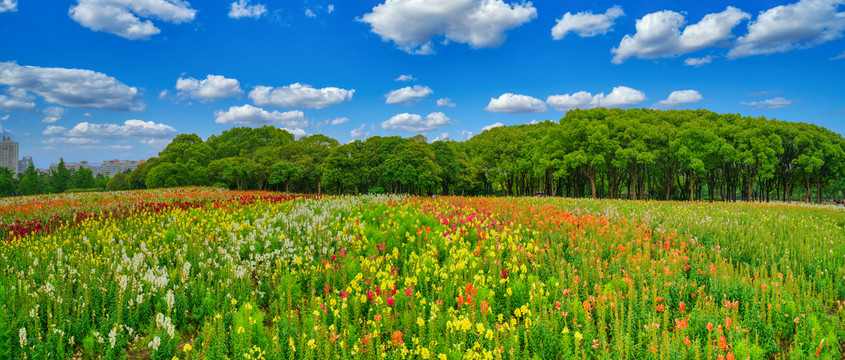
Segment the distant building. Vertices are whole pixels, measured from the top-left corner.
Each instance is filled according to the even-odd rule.
[[[22,173],[27,169],[30,164],[31,164],[35,165],[33,163],[32,157],[26,157],[26,156],[17,161],[18,170],[21,174]]]
[[[19,146],[18,142],[13,141],[10,137],[2,136],[2,141],[0,141],[0,167],[4,167],[7,168],[16,174],[20,172],[18,166]]]
[[[94,164],[87,161],[73,162],[66,162],[65,167],[69,169],[77,170],[80,168],[86,168],[92,171],[94,176],[101,174],[109,176],[112,176],[118,173],[127,171],[127,170],[131,171],[138,167],[141,164],[145,163],[145,160],[120,160],[117,159],[113,160],[106,160],[99,164]],[[58,166],[58,163],[53,163],[49,166],[51,170],[56,170]]]

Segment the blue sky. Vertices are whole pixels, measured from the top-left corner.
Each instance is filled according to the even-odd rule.
[[[76,1],[0,0],[0,129],[21,143],[20,154],[33,156],[37,166],[45,167],[62,156],[68,161],[147,158],[156,154],[178,133],[195,133],[204,138],[235,126],[277,125],[297,134],[325,134],[343,142],[374,135],[426,136],[462,140],[494,124],[514,125],[563,117],[567,108],[610,107],[705,108],[713,111],[815,123],[845,134],[845,0],[821,0],[748,2],[604,1],[585,3],[553,1],[457,0],[307,1],[234,0],[178,1],[80,0]]]

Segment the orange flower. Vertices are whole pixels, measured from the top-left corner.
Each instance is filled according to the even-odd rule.
[[[394,331],[392,335],[392,339],[394,346],[399,346],[397,345],[403,344],[402,336],[402,332],[400,331]]]

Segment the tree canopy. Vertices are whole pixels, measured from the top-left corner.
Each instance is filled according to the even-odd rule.
[[[195,134],[178,135],[163,151],[125,176],[110,182],[109,189],[133,189],[215,184],[233,189],[264,189],[304,193],[389,193],[529,196],[540,194],[551,196],[673,200],[817,200],[841,197],[845,186],[845,139],[839,134],[815,125],[699,110],[599,109],[571,110],[559,121],[492,128],[464,142],[445,140],[429,143],[422,134],[409,138],[377,136],[344,144],[321,134],[296,139],[288,131],[270,126],[256,128],[236,127],[204,140]],[[50,191],[58,192],[67,187],[94,183],[84,171],[70,175],[61,162],[48,181]],[[102,178],[95,184],[107,184]]]

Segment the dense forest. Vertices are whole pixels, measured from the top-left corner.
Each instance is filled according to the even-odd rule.
[[[820,126],[696,110],[604,109],[570,110],[561,121],[492,128],[464,142],[436,141],[430,144],[422,134],[410,138],[376,137],[344,144],[320,134],[295,139],[289,132],[270,126],[258,128],[234,128],[204,140],[194,134],[178,135],[161,153],[128,174],[118,174],[104,185],[110,190],[171,187],[193,185],[214,185],[237,189],[264,189],[303,193],[388,193],[476,195],[547,196],[675,200],[793,200],[818,201],[841,198],[845,173],[845,138]],[[43,177],[41,187],[47,191],[62,190],[54,184],[57,170]],[[59,175],[66,187],[76,176]]]

